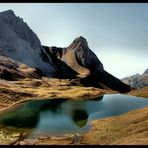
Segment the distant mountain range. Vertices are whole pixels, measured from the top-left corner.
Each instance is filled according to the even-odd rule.
[[[144,73],[140,75],[140,74],[137,73],[137,74],[130,76],[126,77],[122,79],[121,80],[125,83],[131,86],[139,89],[140,88],[145,87],[143,86],[148,86],[148,67],[144,72]]]
[[[92,86],[104,89],[111,89],[116,90],[120,92],[130,92],[130,86],[125,84],[120,80],[116,78],[112,75],[105,71],[103,65],[96,55],[89,49],[87,41],[84,37],[79,37],[74,40],[69,46],[65,48],[55,47],[49,47],[41,45],[39,38],[37,36],[21,18],[16,16],[12,10],[8,10],[0,13],[0,78],[8,80],[15,80],[28,77],[34,78],[49,77],[59,78],[66,79],[74,79],[78,81],[85,86]]]

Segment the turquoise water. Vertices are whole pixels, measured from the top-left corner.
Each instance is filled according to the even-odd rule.
[[[10,110],[0,115],[0,124],[7,126],[11,126],[19,128],[25,127],[27,128],[31,128],[32,130],[30,137],[35,137],[44,134],[52,135],[57,135],[71,133],[82,133],[88,130],[90,121],[97,119],[106,117],[119,115],[135,109],[144,108],[142,107],[148,106],[148,99],[144,98],[115,94],[106,95],[98,97],[93,100],[89,100],[77,101],[66,99],[55,99],[43,100],[29,101],[24,103],[12,110]]]

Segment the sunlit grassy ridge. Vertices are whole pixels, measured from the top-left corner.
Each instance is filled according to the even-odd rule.
[[[48,98],[46,99],[57,98],[66,98],[78,100],[85,99],[91,99],[98,96],[108,93],[118,93],[115,91],[109,90],[105,90],[92,87],[84,87],[80,85],[74,86],[75,85],[71,84],[71,81],[67,79],[55,79],[51,78],[35,79],[31,79],[27,78],[19,81],[7,81],[1,80],[0,83],[0,92],[1,90],[0,97],[0,109],[3,109],[4,107],[8,107],[13,104],[21,101],[29,99],[29,100],[34,99],[41,99]]]

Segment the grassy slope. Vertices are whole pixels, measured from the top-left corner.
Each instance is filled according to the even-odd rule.
[[[148,107],[145,108],[129,112],[125,114],[118,116],[107,118],[96,120],[92,122],[92,130],[91,130],[82,137],[81,143],[84,144],[110,144],[117,144],[121,145],[123,144],[128,145],[137,144],[135,145],[142,144],[148,144]],[[126,94],[135,96],[148,98],[148,87],[144,87],[144,88],[138,90],[134,90]]]
[[[143,97],[148,98],[148,86],[144,87],[138,90],[132,90],[132,91],[127,94],[130,95],[131,95],[139,97]]]
[[[87,133],[83,135],[81,142],[83,144],[101,144],[99,145],[108,144],[117,144],[122,145],[143,144],[148,144],[148,107],[145,108],[129,112],[125,114],[119,116],[111,117],[93,121],[92,124],[92,129]]]
[[[92,87],[72,86],[69,81],[69,80],[64,79],[66,80],[53,79],[47,78],[42,80],[36,79],[30,79],[28,78],[23,80],[17,81],[0,81],[0,110],[10,106],[11,105],[24,100],[29,99],[29,100],[34,98],[38,99],[47,98],[67,98],[79,100],[82,99],[89,99],[94,98],[100,95],[108,93],[118,93],[115,91],[109,90],[105,90],[99,89]]]

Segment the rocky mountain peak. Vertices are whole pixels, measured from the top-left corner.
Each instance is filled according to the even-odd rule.
[[[15,16],[14,11],[10,9],[5,11],[4,11],[0,13],[0,15],[8,15]]]
[[[15,23],[13,22],[17,20],[18,22],[18,18],[15,14],[14,11],[10,10],[5,10],[7,11],[0,12],[0,17],[2,21],[12,26],[12,25],[15,26],[13,24]]]
[[[83,48],[85,51],[85,49],[89,49],[87,40],[83,37],[81,36],[79,37],[78,37],[72,42],[68,48],[69,49],[74,50],[79,48]]]
[[[43,54],[45,58],[45,56],[44,49],[42,48],[40,40],[30,27],[24,22],[22,18],[16,16],[12,10],[8,10],[6,11],[0,12],[0,53],[4,53],[2,54],[20,63],[22,63],[33,68],[38,68],[42,70],[45,75],[51,75],[51,72],[53,69],[50,62],[50,58],[49,56],[48,58],[46,54],[47,63],[43,58]]]
[[[88,46],[88,43],[86,39],[84,37],[80,36],[76,38],[73,42],[81,42],[81,44],[87,44]]]
[[[6,29],[5,30],[7,31],[6,34],[10,33],[7,28],[11,28],[18,37],[28,42],[30,42],[31,46],[33,46],[33,48],[37,48],[37,47],[41,46],[40,40],[39,40],[37,36],[30,28],[24,20],[18,16],[16,16],[14,12],[12,10],[8,10],[6,11],[0,12],[0,22],[3,27],[5,24]]]

